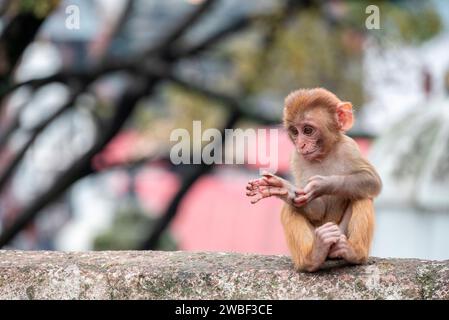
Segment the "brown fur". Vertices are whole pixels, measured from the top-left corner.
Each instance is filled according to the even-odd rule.
[[[292,167],[296,187],[301,188],[305,187],[309,178],[316,175],[325,176],[344,176],[343,183],[329,194],[323,195],[298,208],[290,204],[285,204],[281,213],[281,221],[284,228],[286,239],[295,267],[300,270],[312,271],[316,269],[312,262],[311,256],[316,238],[315,229],[327,222],[342,223],[342,229],[346,235],[349,243],[356,255],[353,263],[363,263],[367,260],[374,230],[374,212],[373,199],[381,190],[381,181],[373,166],[362,156],[356,143],[342,132],[338,130],[339,125],[337,111],[337,105],[343,102],[332,93],[322,88],[311,89],[311,90],[302,89],[289,94],[285,101],[284,118],[284,124],[287,128],[298,123],[308,116],[320,125],[320,139],[325,140],[323,156],[314,161],[306,159],[298,152],[293,153]]]

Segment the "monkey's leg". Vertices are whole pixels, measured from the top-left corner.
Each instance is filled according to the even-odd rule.
[[[315,230],[307,218],[302,215],[297,213],[288,205],[284,205],[281,214],[281,220],[284,228],[287,244],[291,253],[292,259],[296,269],[303,271],[316,271],[326,259],[330,247],[337,242],[341,234],[338,226],[332,223],[328,223]]]
[[[340,222],[339,221],[339,226],[342,233],[342,234],[347,235],[348,233],[348,227],[350,220],[352,216],[352,203],[349,203],[346,209]]]
[[[354,252],[355,256],[355,263],[365,263],[368,258],[374,231],[374,207],[372,199],[364,199],[360,200],[354,201],[352,205],[352,214],[348,226],[348,241]]]
[[[348,262],[358,264],[366,262],[368,258],[374,230],[374,210],[373,201],[370,199],[365,199],[361,200],[355,200],[350,205],[352,210],[347,227],[347,236],[342,235],[340,240],[334,246],[329,254],[330,257],[341,257],[348,261]]]

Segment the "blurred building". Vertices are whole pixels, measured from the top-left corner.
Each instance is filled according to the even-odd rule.
[[[377,202],[378,211],[377,228],[373,255],[401,257],[414,257],[436,259],[448,259],[449,226],[449,95],[442,99],[434,99],[422,105],[390,129],[379,138],[374,145],[371,157],[383,180],[384,186],[383,191]]]

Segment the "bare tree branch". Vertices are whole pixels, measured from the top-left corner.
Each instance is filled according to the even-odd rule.
[[[161,41],[159,46],[153,49],[148,50],[145,55],[147,55],[155,51],[159,51],[163,56],[170,49],[171,45],[176,41],[184,34],[185,34],[188,28],[196,23],[200,17],[208,11],[212,6],[215,2],[215,0],[207,0],[198,5],[197,9],[193,11],[189,14],[169,32],[165,38]]]
[[[109,52],[114,41],[119,35],[121,31],[122,31],[132,12],[134,3],[135,3],[134,0],[126,0],[126,3],[124,8],[113,29],[108,47],[106,50],[106,55],[109,56]]]
[[[0,6],[0,17],[1,17],[7,12],[9,8],[11,3],[12,3],[12,0],[3,0]]]
[[[71,79],[75,79],[80,80],[92,78],[97,78],[108,73],[123,70],[132,71],[138,69],[145,58],[153,58],[158,51],[158,47],[153,47],[147,50],[144,50],[144,54],[140,54],[134,57],[124,60],[106,61],[102,66],[92,71],[63,71],[50,76],[37,79],[33,79],[12,85],[0,91],[0,97],[7,95],[23,86],[29,86],[36,88],[50,83],[57,82],[65,83]],[[186,58],[197,54],[216,45],[216,44],[237,32],[251,25],[251,23],[267,18],[270,15],[257,15],[249,17],[242,17],[231,23],[223,29],[218,31],[197,44],[190,48],[183,46],[179,46],[165,49],[166,53],[168,59],[174,58],[177,59]]]
[[[191,165],[185,176],[183,177],[181,186],[175,195],[169,206],[161,217],[156,222],[149,237],[143,241],[137,249],[146,250],[158,248],[157,247],[159,240],[164,231],[176,215],[179,206],[193,184],[199,180],[204,175],[210,172],[214,168],[214,164],[207,164],[203,163],[198,165]],[[224,132],[225,129],[233,128],[241,116],[238,111],[235,110],[231,112],[226,123],[222,129],[222,140],[225,137]]]
[[[11,74],[25,50],[34,39],[40,27],[47,17],[39,17],[30,12],[21,12],[11,19],[4,29],[0,37],[0,56],[2,60],[2,68],[0,68],[0,96],[5,87],[9,87],[11,79]]]
[[[76,181],[86,176],[92,172],[91,161],[93,156],[99,152],[112,138],[119,131],[134,109],[135,105],[148,89],[157,82],[153,79],[143,79],[138,84],[137,82],[126,91],[118,104],[116,112],[110,124],[107,129],[90,150],[77,160],[64,172],[55,179],[55,183],[45,192],[29,204],[20,214],[16,221],[5,229],[0,236],[0,247],[2,247],[10,241],[29,223],[34,219],[47,204],[57,198],[71,186]]]
[[[138,102],[142,97],[150,93],[160,80],[158,77],[145,77],[139,69],[134,75],[134,80],[129,89],[125,91],[117,106],[116,111],[107,129],[98,137],[97,141],[91,149],[80,158],[75,161],[73,165],[55,179],[55,183],[45,192],[33,201],[20,213],[18,218],[0,234],[0,247],[2,247],[10,241],[29,223],[33,220],[46,205],[58,197],[64,192],[76,181],[92,172],[91,162],[93,157],[104,148],[107,143],[117,134],[132,113]],[[188,25],[185,20],[181,22],[182,28],[176,28],[168,35],[166,39],[177,39],[192,26],[205,11],[204,6],[199,6],[196,11],[201,13],[194,14],[195,12],[190,15],[190,21]],[[160,55],[167,51],[168,47],[174,44],[165,40],[164,46],[158,45],[157,47]]]
[[[254,16],[244,16],[237,19],[225,27],[214,33],[199,43],[191,47],[185,48],[175,48],[171,54],[175,56],[182,56],[184,57],[193,56],[207,49],[212,47],[216,44],[222,41],[227,37],[231,36],[240,31],[250,26],[254,22],[264,18],[269,17],[264,15],[258,15]]]
[[[10,137],[20,126],[20,114],[24,108],[28,105],[29,101],[26,101],[17,107],[17,111],[15,115],[13,115],[13,119],[8,125],[8,126],[0,136],[0,152],[3,150],[8,141]]]
[[[14,158],[10,162],[8,166],[4,169],[0,178],[0,192],[1,192],[9,179],[15,172],[24,157],[26,153],[43,130],[51,123],[62,114],[66,111],[74,104],[78,94],[82,91],[78,91],[72,95],[64,105],[56,110],[51,116],[46,119],[36,127],[34,128],[30,137],[26,143],[22,147],[18,153],[16,153]]]
[[[34,89],[36,89],[51,83],[68,83],[72,80],[82,82],[82,81],[91,82],[108,73],[114,72],[126,69],[132,72],[138,65],[137,61],[126,60],[122,61],[118,60],[108,61],[106,65],[87,71],[77,71],[67,70],[45,77],[27,80],[19,83],[14,84],[2,90],[0,96],[2,98],[20,88],[25,86],[29,86]]]
[[[244,98],[236,98],[221,93],[215,92],[203,87],[182,79],[178,77],[171,74],[167,74],[166,79],[171,81],[177,85],[187,90],[211,99],[215,100],[220,103],[224,105],[234,111],[238,111],[242,117],[246,117],[252,120],[260,122],[262,124],[275,124],[279,123],[279,119],[272,119],[262,116],[256,109],[249,105],[244,103]]]

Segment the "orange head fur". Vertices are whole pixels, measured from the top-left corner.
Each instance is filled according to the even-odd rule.
[[[353,124],[352,107],[351,102],[343,102],[333,93],[323,88],[316,88],[312,89],[301,89],[294,91],[287,96],[285,100],[284,115],[284,125],[297,148],[298,152],[302,153],[306,158],[313,159],[318,159],[328,153],[329,151],[338,140],[340,135],[351,128]]]

